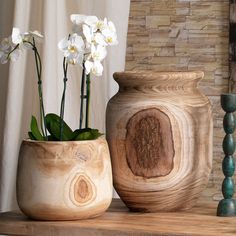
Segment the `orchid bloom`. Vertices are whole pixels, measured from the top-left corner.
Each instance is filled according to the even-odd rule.
[[[84,24],[89,27],[92,31],[93,32],[97,32],[98,30],[102,31],[107,23],[107,21],[105,17],[104,21],[100,20],[95,16],[88,16],[77,14],[72,14],[70,18],[73,24],[73,32],[77,33],[81,33],[81,29]]]
[[[92,62],[88,60],[85,63],[86,74],[90,74],[91,73],[95,75],[96,76],[101,76],[103,71],[103,67],[100,61],[96,61]]]
[[[90,57],[95,61],[101,61],[106,57],[107,53],[107,51],[105,47],[101,45],[96,46],[92,44],[91,49],[91,53]]]
[[[102,33],[105,38],[105,42],[109,45],[117,45],[118,43],[116,31],[115,27],[113,23],[114,22],[109,21],[107,25],[107,27],[102,30]]]
[[[15,61],[19,58],[20,52],[19,44],[23,44],[23,38],[21,33],[20,35],[20,30],[17,28],[13,28],[12,33],[12,34],[10,37],[6,38],[3,39],[0,45],[0,60],[1,64],[3,64],[7,63],[10,58],[11,61]]]
[[[99,20],[98,19],[96,16],[87,16],[85,20],[84,19],[84,24],[85,24],[90,27],[92,31],[94,32],[98,31],[96,29],[96,25]]]
[[[83,28],[82,30],[82,25],[87,16],[83,15],[76,14],[72,14],[70,17],[71,20],[73,24],[72,31],[74,33],[76,33],[80,35],[82,34]]]
[[[62,51],[68,63],[73,64],[78,64],[83,65],[84,63],[84,68],[87,74],[91,73],[97,76],[102,75],[103,69],[102,62],[106,56],[107,52],[106,47],[110,45],[114,45],[118,44],[117,36],[115,27],[113,23],[105,18],[102,20],[95,16],[87,16],[80,14],[71,14],[70,18],[73,24],[72,35],[69,39],[63,38],[58,44],[59,49]]]
[[[86,15],[76,14],[72,14],[70,17],[71,20],[73,24],[77,24],[78,25],[83,24],[85,20],[87,17]]]
[[[2,64],[6,64],[8,61],[8,55],[2,51],[0,51],[0,63]]]
[[[96,32],[98,30],[102,32],[102,30],[104,30],[107,26],[107,18],[104,18],[104,20],[98,20],[96,23],[96,28],[95,26]]]
[[[34,37],[37,41],[37,39],[42,39],[43,37],[43,36],[40,32],[35,30],[36,31],[31,31],[23,33],[21,33],[19,28],[14,27],[12,31],[11,40],[12,38],[12,43],[15,45],[19,44],[20,45],[30,40],[30,37]]]
[[[37,41],[40,42],[41,40],[41,38],[42,40],[44,36],[38,31],[36,30],[34,31],[30,31],[25,33],[24,35],[27,37],[27,36],[32,37]]]
[[[43,36],[39,31],[35,30],[36,31],[29,31],[29,34],[33,36],[34,37],[39,38],[43,38]]]
[[[43,36],[40,32],[36,31],[31,31],[23,33],[21,33],[19,28],[14,27],[12,31],[12,33],[10,37],[3,39],[0,45],[0,61],[2,64],[7,63],[8,60],[15,61],[19,58],[20,54],[21,51],[25,49],[32,48],[32,47],[31,43],[30,45],[31,37],[33,37],[36,39],[43,38]]]
[[[73,64],[78,64],[82,65],[83,62],[84,48],[85,47],[84,42],[81,36],[80,36],[75,33],[68,38],[70,39],[65,38],[61,40],[58,44],[58,48],[64,53],[64,57],[66,58],[68,63]]]
[[[12,44],[10,36],[9,38],[4,38],[1,42],[0,46],[0,50],[5,52],[6,51],[10,51],[11,49]]]
[[[20,29],[15,27],[14,27],[12,31],[12,36],[11,34],[12,42],[12,43],[16,45],[19,44],[23,43],[24,35],[20,33]]]
[[[104,37],[101,33],[97,32],[98,33],[93,32],[93,29],[87,25],[83,25],[83,33],[87,42],[89,46],[92,44],[99,44],[105,46],[108,44],[105,41]]]

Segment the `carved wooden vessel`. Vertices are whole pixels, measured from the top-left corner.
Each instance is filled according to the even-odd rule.
[[[45,142],[26,140],[22,143],[19,157],[17,183],[17,198],[19,206],[24,214],[34,219],[45,220],[71,220],[95,217],[104,213],[111,203],[112,197],[112,178],[110,157],[107,143],[103,136],[97,140],[85,141],[55,142]]]
[[[207,184],[212,165],[212,138],[213,126],[211,106],[209,101],[197,88],[198,83],[203,77],[203,72],[159,72],[155,73],[149,72],[125,72],[113,74],[120,87],[119,92],[108,102],[106,123],[107,131],[107,138],[111,154],[114,181],[114,185],[120,197],[131,210],[148,212],[165,211],[173,211],[191,208],[195,203],[201,192]]]

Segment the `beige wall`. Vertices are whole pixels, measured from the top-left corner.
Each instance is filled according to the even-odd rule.
[[[221,163],[223,156],[221,145],[224,134],[222,127],[222,122],[223,112],[220,107],[219,95],[228,89],[228,74],[229,76],[228,61],[229,9],[229,0],[131,0],[126,61],[126,70],[141,70],[145,69],[159,71],[176,71],[201,70],[205,72],[205,77],[201,84],[201,89],[210,99],[213,105],[214,117],[214,141],[213,168],[212,173],[208,187],[204,194],[208,196],[213,196],[218,197],[220,190],[223,177],[221,170]]]

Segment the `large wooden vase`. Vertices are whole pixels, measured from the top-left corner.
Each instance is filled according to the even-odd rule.
[[[212,148],[213,126],[211,106],[208,98],[201,93],[196,86],[203,77],[203,72],[164,72],[160,73],[142,72],[124,72],[113,74],[120,87],[119,91],[109,102],[107,108],[106,133],[111,154],[113,173],[114,185],[120,197],[131,210],[147,212],[166,211],[173,211],[191,208],[195,203],[208,181],[212,165]]]
[[[45,142],[25,140],[21,146],[18,165],[17,188],[17,198],[20,209],[28,216],[34,219],[43,220],[72,220],[90,218],[100,215],[106,211],[110,204],[112,199],[112,178],[110,158],[107,142],[103,137],[96,140],[86,141],[54,142]]]

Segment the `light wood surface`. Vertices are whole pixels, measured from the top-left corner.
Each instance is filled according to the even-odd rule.
[[[109,206],[112,199],[112,178],[110,157],[107,142],[103,136],[95,140],[87,141],[55,142],[42,142],[26,140],[22,143],[21,147],[18,167],[17,188],[17,199],[20,209],[28,216],[34,219],[49,220],[70,220],[94,217],[103,213]]]
[[[198,82],[203,78],[203,72],[162,72],[134,71],[128,72],[115,73],[114,77],[120,87],[119,91],[109,102],[107,108],[106,133],[111,155],[114,185],[119,195],[129,208],[135,211],[151,212],[164,211],[173,211],[191,208],[195,203],[200,194],[207,184],[212,166],[212,148],[213,126],[211,106],[208,98],[201,93],[197,87]]]
[[[217,202],[207,201],[201,201],[191,210],[185,212],[173,213],[137,213],[129,212],[122,202],[116,198],[112,203],[108,211],[103,215],[95,219],[75,221],[52,222],[34,221],[28,219],[20,213],[9,212],[0,214],[0,234],[34,236],[89,236],[148,236],[152,235],[161,236],[213,236],[236,236],[236,218],[224,218],[215,216],[216,212]]]

